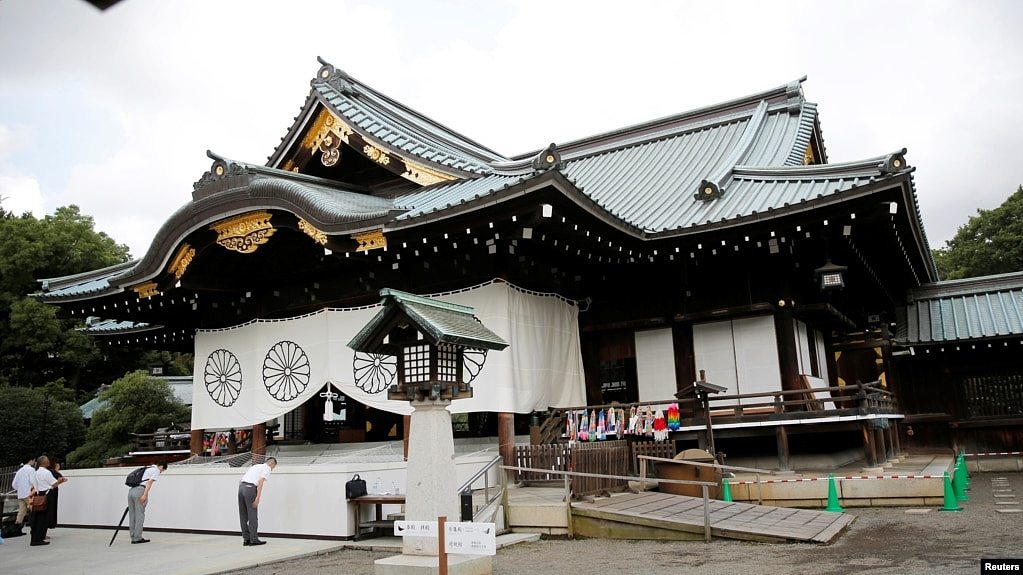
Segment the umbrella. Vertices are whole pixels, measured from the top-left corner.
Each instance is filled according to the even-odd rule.
[[[129,507],[126,507],[111,539],[108,547],[112,545],[129,511]]]

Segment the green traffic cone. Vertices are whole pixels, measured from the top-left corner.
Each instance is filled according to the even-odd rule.
[[[943,479],[944,487],[944,505],[941,511],[959,512],[964,510],[958,505],[958,500],[953,492],[952,483],[949,476],[949,472],[945,471]]]
[[[953,474],[951,478],[951,485],[955,496],[959,502],[967,502],[969,499],[965,492],[964,477],[963,468],[956,465],[953,470]]]
[[[840,504],[838,499],[836,486],[833,474],[829,474],[827,505],[824,511],[832,512],[836,512],[840,513],[845,511]]]
[[[966,462],[965,455],[962,451],[960,454],[960,459],[963,476],[964,484],[964,489],[969,491],[970,487],[970,479]]]
[[[728,478],[722,478],[722,484],[721,501],[726,502],[733,502],[733,500],[728,481]]]

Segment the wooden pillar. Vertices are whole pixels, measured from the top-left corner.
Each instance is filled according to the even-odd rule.
[[[897,421],[893,419],[889,420],[891,427],[893,450],[895,457],[902,457],[904,453],[901,446],[900,430]]]
[[[799,390],[803,388],[799,373],[798,360],[798,351],[796,347],[795,332],[791,300],[783,299],[785,306],[779,306],[774,315],[779,358],[779,362],[782,390]]]
[[[779,471],[787,471],[791,470],[790,457],[790,452],[786,428],[781,425],[775,427],[776,440],[778,456]]]
[[[252,426],[252,443],[251,454],[266,456],[266,423],[261,423]]]
[[[676,383],[676,391],[694,383],[697,378],[696,374],[695,357],[693,342],[692,323],[682,323],[672,326],[672,340],[673,346]]]
[[[409,444],[411,424],[411,415],[403,415],[403,457],[406,462],[408,460]]]
[[[873,429],[874,438],[875,438],[874,442],[876,453],[876,458],[878,462],[878,465],[883,465],[887,460],[887,453],[885,437],[883,429]]]
[[[877,467],[877,462],[874,441],[874,435],[871,430],[870,430],[866,421],[861,421],[860,426],[863,443],[863,447],[864,457],[866,461],[867,467]]]
[[[499,451],[505,466],[515,466],[515,447],[514,424],[514,414],[506,412],[498,412],[498,431]],[[513,472],[508,472],[509,476]]]
[[[202,455],[204,452],[204,429],[192,429],[190,433],[190,455]]]

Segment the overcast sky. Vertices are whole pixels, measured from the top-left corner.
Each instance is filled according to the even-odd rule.
[[[752,1],[657,2],[412,0],[407,2],[127,0],[102,13],[81,0],[0,0],[0,196],[6,209],[43,216],[61,205],[77,204],[98,226],[141,258],[160,225],[190,198],[192,185],[210,165],[205,150],[253,163],[264,163],[301,108],[318,65],[318,55],[384,93],[505,155],[515,154],[768,89],[807,75],[804,94],[818,104],[825,146],[832,162],[862,159],[907,147],[930,245],[940,248],[977,209],[998,207],[1023,181],[1023,1],[822,2]]]

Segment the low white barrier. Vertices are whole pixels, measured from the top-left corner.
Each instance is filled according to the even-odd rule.
[[[405,462],[353,463],[298,465],[278,465],[265,485],[259,508],[259,534],[343,538],[353,537],[355,531],[354,507],[345,501],[345,483],[355,474],[366,480],[370,491],[392,492],[396,489],[406,493],[406,466]],[[154,485],[146,511],[145,528],[201,532],[240,533],[237,496],[238,484],[248,466],[236,468],[176,465],[171,464]],[[70,526],[114,527],[127,506],[127,490],[124,481],[131,467],[71,470],[63,471],[69,481],[60,487],[59,524]],[[466,480],[493,458],[490,454],[462,456],[455,459],[459,483]],[[384,506],[383,514],[399,512],[400,506]],[[494,467],[491,484],[496,484],[498,468]]]

